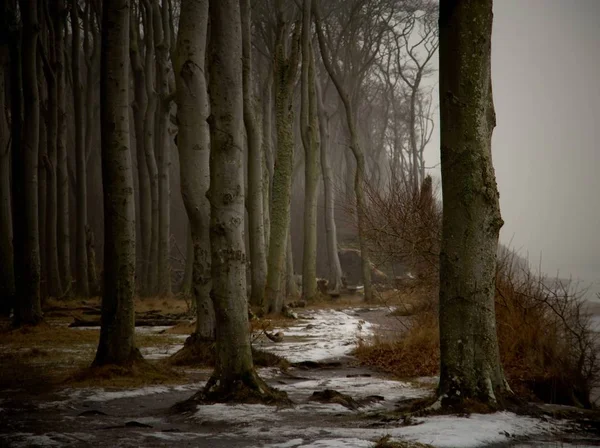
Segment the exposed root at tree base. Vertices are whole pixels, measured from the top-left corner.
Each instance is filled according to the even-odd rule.
[[[285,393],[269,386],[253,371],[234,379],[223,380],[214,376],[210,378],[203,390],[197,393],[189,399],[174,405],[171,409],[173,413],[187,413],[194,412],[198,405],[206,405],[218,403],[247,404],[261,404],[277,406],[291,406],[292,402]]]
[[[147,361],[142,358],[136,358],[123,365],[108,364],[101,366],[92,366],[79,371],[67,379],[64,383],[72,387],[115,387],[120,388],[139,387],[139,386],[180,382],[184,377],[179,373],[165,366],[157,365]]]
[[[165,364],[173,366],[194,366],[211,367],[215,365],[216,358],[215,349],[215,342],[203,339],[199,337],[195,333],[186,339],[186,340],[183,348],[164,361]],[[254,365],[260,367],[278,367],[283,370],[286,370],[290,364],[285,358],[279,356],[253,347],[252,350]]]

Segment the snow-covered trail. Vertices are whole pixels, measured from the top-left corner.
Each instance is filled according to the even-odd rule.
[[[284,341],[275,344],[267,340],[254,341],[258,347],[285,357],[292,362],[313,361],[342,361],[339,368],[304,370],[292,367],[287,373],[272,368],[259,370],[260,375],[273,386],[284,390],[296,404],[292,407],[281,408],[258,405],[226,405],[220,404],[200,406],[191,416],[169,415],[167,411],[170,406],[190,396],[202,387],[204,382],[174,386],[161,385],[127,390],[107,390],[96,388],[64,390],[51,401],[32,401],[32,407],[25,410],[10,432],[4,432],[0,422],[0,446],[27,447],[31,446],[196,447],[223,448],[371,448],[377,439],[390,434],[394,439],[416,441],[443,448],[519,446],[516,442],[520,437],[533,436],[539,439],[552,438],[554,432],[564,429],[565,422],[519,416],[506,412],[468,417],[444,416],[417,418],[409,425],[389,417],[398,401],[424,397],[431,393],[436,380],[429,378],[412,381],[395,381],[377,373],[348,363],[357,341],[371,336],[377,324],[368,321],[369,310],[343,310],[304,310],[294,325],[283,329]],[[339,404],[325,404],[309,401],[313,392],[333,389],[366,404],[358,410],[351,410]],[[156,358],[166,356],[181,345],[183,338],[173,338],[172,345],[148,354]],[[537,441],[534,446],[558,446]]]

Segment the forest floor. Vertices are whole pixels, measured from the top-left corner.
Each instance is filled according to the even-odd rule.
[[[254,325],[253,346],[286,358],[293,365],[286,369],[275,367],[257,369],[260,375],[271,385],[287,392],[295,406],[281,408],[258,405],[203,405],[190,415],[171,414],[171,406],[188,398],[201,388],[212,371],[208,368],[170,368],[124,380],[112,377],[87,379],[79,373],[92,362],[98,338],[98,326],[68,328],[70,322],[97,319],[98,300],[46,304],[47,325],[40,329],[27,331],[5,330],[0,334],[0,447],[68,446],[168,447],[260,448],[351,448],[374,447],[377,440],[389,435],[394,440],[408,442],[403,447],[599,447],[599,436],[582,431],[575,421],[548,416],[538,418],[505,412],[459,416],[402,417],[398,411],[415,400],[431,396],[437,381],[436,377],[396,379],[358,364],[350,354],[360,340],[401,331],[402,318],[390,316],[390,308],[385,306],[366,306],[360,297],[343,297],[337,301],[297,310],[298,320],[263,320]],[[172,299],[167,301],[145,300],[137,303],[138,320],[162,325],[136,327],[137,341],[142,353],[153,365],[162,366],[165,359],[180,349],[193,326],[184,300]],[[343,394],[326,403],[311,400],[313,393],[333,390]],[[275,343],[261,335],[263,329],[284,332],[283,341]]]

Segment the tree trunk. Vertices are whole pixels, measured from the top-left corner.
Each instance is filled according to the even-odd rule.
[[[296,282],[295,275],[293,255],[293,249],[291,235],[291,230],[288,229],[287,243],[286,258],[285,273],[285,277],[282,278],[282,283],[285,279],[285,290],[282,286],[282,290],[284,290],[286,295],[291,298],[296,298],[300,296],[300,292],[298,286]]]
[[[334,67],[327,50],[318,12],[315,7],[315,17],[316,27],[321,54],[326,69],[334,84],[343,103],[346,114],[346,120],[350,136],[350,146],[356,162],[356,168],[354,180],[354,189],[356,201],[359,244],[361,252],[361,263],[364,288],[364,296],[366,301],[372,301],[373,295],[371,277],[371,267],[368,244],[364,235],[365,229],[365,201],[364,192],[365,160],[364,153],[360,145],[356,125],[356,115],[348,94],[341,82],[337,69],[337,65]]]
[[[314,66],[314,58],[311,45],[311,6],[312,0],[304,0],[303,7],[302,42],[301,98],[301,133],[305,154],[305,190],[304,213],[304,234],[302,284],[302,295],[305,300],[314,300],[317,294],[316,273],[317,238],[317,207],[319,175],[318,177],[319,146],[318,121],[317,123]]]
[[[263,186],[262,190],[263,196],[264,241],[265,243],[265,254],[269,254],[270,227],[271,229],[270,214],[271,190],[272,172],[273,168],[272,143],[272,97],[273,75],[272,70],[270,70],[263,88],[262,111],[262,132],[263,132],[261,153],[263,158]]]
[[[290,207],[294,152],[293,109],[291,105],[298,62],[298,26],[292,39],[292,53],[287,59],[284,51],[287,32],[287,28],[283,22],[282,12],[279,12],[274,64],[276,121],[277,135],[277,145],[276,164],[273,175],[272,188],[271,219],[266,297],[269,312],[281,314],[284,298],[280,287],[284,284],[282,274],[286,263],[285,254],[287,244],[290,219]]]
[[[170,45],[169,11],[165,0],[161,8],[157,0],[153,0],[154,33],[156,57],[156,77],[157,95],[155,149],[158,172],[159,228],[158,232],[157,293],[161,296],[167,296],[171,294],[170,247],[170,142],[168,131],[170,101],[166,100],[169,93],[168,82]]]
[[[19,3],[23,23],[22,40],[22,90],[16,88],[20,85],[13,76],[12,92],[23,92],[23,124],[20,145],[13,145],[13,181],[14,205],[19,204],[19,213],[13,213],[13,220],[16,296],[14,319],[15,325],[37,325],[42,319],[40,296],[40,263],[39,240],[38,199],[38,155],[40,111],[39,96],[37,81],[37,50],[39,33],[38,12],[38,0],[23,0]],[[20,117],[20,110],[18,115],[13,113],[13,117]],[[15,102],[20,102],[20,98],[15,98]],[[20,134],[14,133],[13,138]]]
[[[0,316],[9,316],[15,297],[14,260],[11,203],[10,164],[10,133],[8,117],[9,106],[7,102],[7,85],[10,79],[9,66],[9,48],[8,39],[3,39],[10,36],[5,28],[0,37],[3,41],[0,45],[0,264],[2,268],[0,272]],[[0,14],[8,20],[8,12],[5,7],[0,7]]]
[[[243,132],[242,43],[239,2],[235,0],[210,0],[211,32],[210,79],[210,133],[211,143],[210,166],[210,188],[208,195],[211,206],[210,232],[212,261],[212,296],[216,314],[217,324],[216,364],[214,372],[204,390],[204,395],[220,401],[229,397],[242,389],[248,389],[258,396],[265,394],[264,385],[254,371],[248,327],[248,313],[246,295],[246,257],[243,231],[244,227]]]
[[[140,234],[138,239],[138,257],[140,270],[138,276],[138,284],[144,289],[148,281],[146,276],[147,271],[146,267],[150,257],[152,222],[152,211],[150,179],[146,159],[145,147],[144,126],[148,104],[148,97],[146,87],[146,79],[139,46],[139,19],[132,14],[130,20],[130,34],[131,38],[130,57],[134,80],[134,94],[133,113],[135,125],[136,153],[138,174],[139,216]]]
[[[242,23],[243,55],[243,66],[244,122],[248,142],[248,191],[247,206],[249,221],[249,231],[251,274],[251,287],[250,304],[262,308],[265,304],[265,292],[267,272],[267,265],[265,241],[263,194],[264,182],[263,171],[264,159],[262,138],[263,138],[262,130],[256,118],[256,105],[253,91],[251,33],[251,9],[250,0],[240,0]]]
[[[50,200],[51,192],[48,188],[48,180],[50,168],[48,161],[48,134],[46,125],[48,113],[48,98],[46,80],[43,69],[43,65],[41,55],[37,59],[37,75],[39,92],[40,114],[40,121],[38,151],[38,214],[40,233],[39,237],[40,259],[40,290],[41,300],[47,297],[51,288],[48,273],[47,227],[47,202]],[[41,37],[45,34],[42,30]]]
[[[146,262],[145,269],[143,276],[146,280],[142,294],[147,295],[152,295],[156,293],[157,281],[158,244],[159,240],[159,204],[158,171],[154,149],[155,145],[155,124],[157,101],[157,96],[155,90],[155,79],[156,75],[154,55],[154,39],[153,14],[151,5],[145,8],[144,20],[145,40],[145,68],[146,88],[148,100],[145,117],[144,138],[145,157],[149,175],[151,204],[151,230],[149,258]]]
[[[103,5],[101,60],[101,126],[102,172],[104,199],[105,232],[104,255],[104,282],[101,321],[100,341],[94,362],[95,366],[110,364],[124,365],[140,359],[141,355],[135,346],[134,333],[135,245],[135,214],[133,180],[129,130],[129,19],[130,9],[129,0],[106,0]]]
[[[187,235],[186,242],[186,249],[184,273],[181,286],[180,294],[184,296],[184,297],[188,297],[192,295],[193,279],[194,253],[194,245],[191,233],[191,230],[188,216],[188,222],[186,230]],[[193,302],[193,306],[195,309],[195,299]]]
[[[321,148],[321,165],[324,189],[324,205],[325,227],[329,265],[329,278],[328,287],[332,294],[337,295],[342,287],[342,271],[338,253],[337,230],[335,219],[335,194],[332,170],[329,163],[330,121],[329,115],[323,102],[323,93],[321,90],[318,78],[316,78],[317,102]]]
[[[85,145],[83,95],[81,79],[81,43],[79,25],[79,18],[77,1],[73,0],[71,10],[72,36],[72,68],[75,126],[75,142],[76,176],[77,187],[76,192],[76,237],[75,241],[76,251],[76,291],[79,296],[88,297],[90,293],[88,279],[88,267],[86,238],[87,216],[87,184],[86,151]]]
[[[204,71],[208,21],[208,0],[183,0],[175,60],[177,114],[179,129],[177,140],[180,164],[181,190],[189,221],[191,244],[194,250],[187,255],[192,259],[192,288],[196,310],[196,341],[214,340],[215,322],[214,310],[210,295],[211,285],[211,275],[210,204],[206,196],[210,183],[210,132],[207,122],[209,112],[208,95]]]
[[[474,399],[493,404],[509,390],[500,362],[495,320],[494,303],[497,247],[499,231],[503,223],[499,208],[499,199],[491,156],[491,140],[495,117],[492,95],[490,62],[491,58],[492,1],[456,1],[442,0],[440,6],[440,92],[442,183],[443,195],[443,229],[440,259],[440,324],[441,370],[438,392],[442,406],[467,399]]]

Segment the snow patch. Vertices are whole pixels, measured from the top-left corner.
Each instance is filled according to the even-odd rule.
[[[284,333],[284,341],[279,343],[272,343],[265,341],[256,344],[257,347],[284,357],[291,362],[314,361],[339,358],[347,355],[354,349],[358,339],[373,335],[373,324],[366,322],[355,316],[351,315],[351,311],[323,310],[310,310],[302,313],[299,318],[297,324],[280,330]]]

